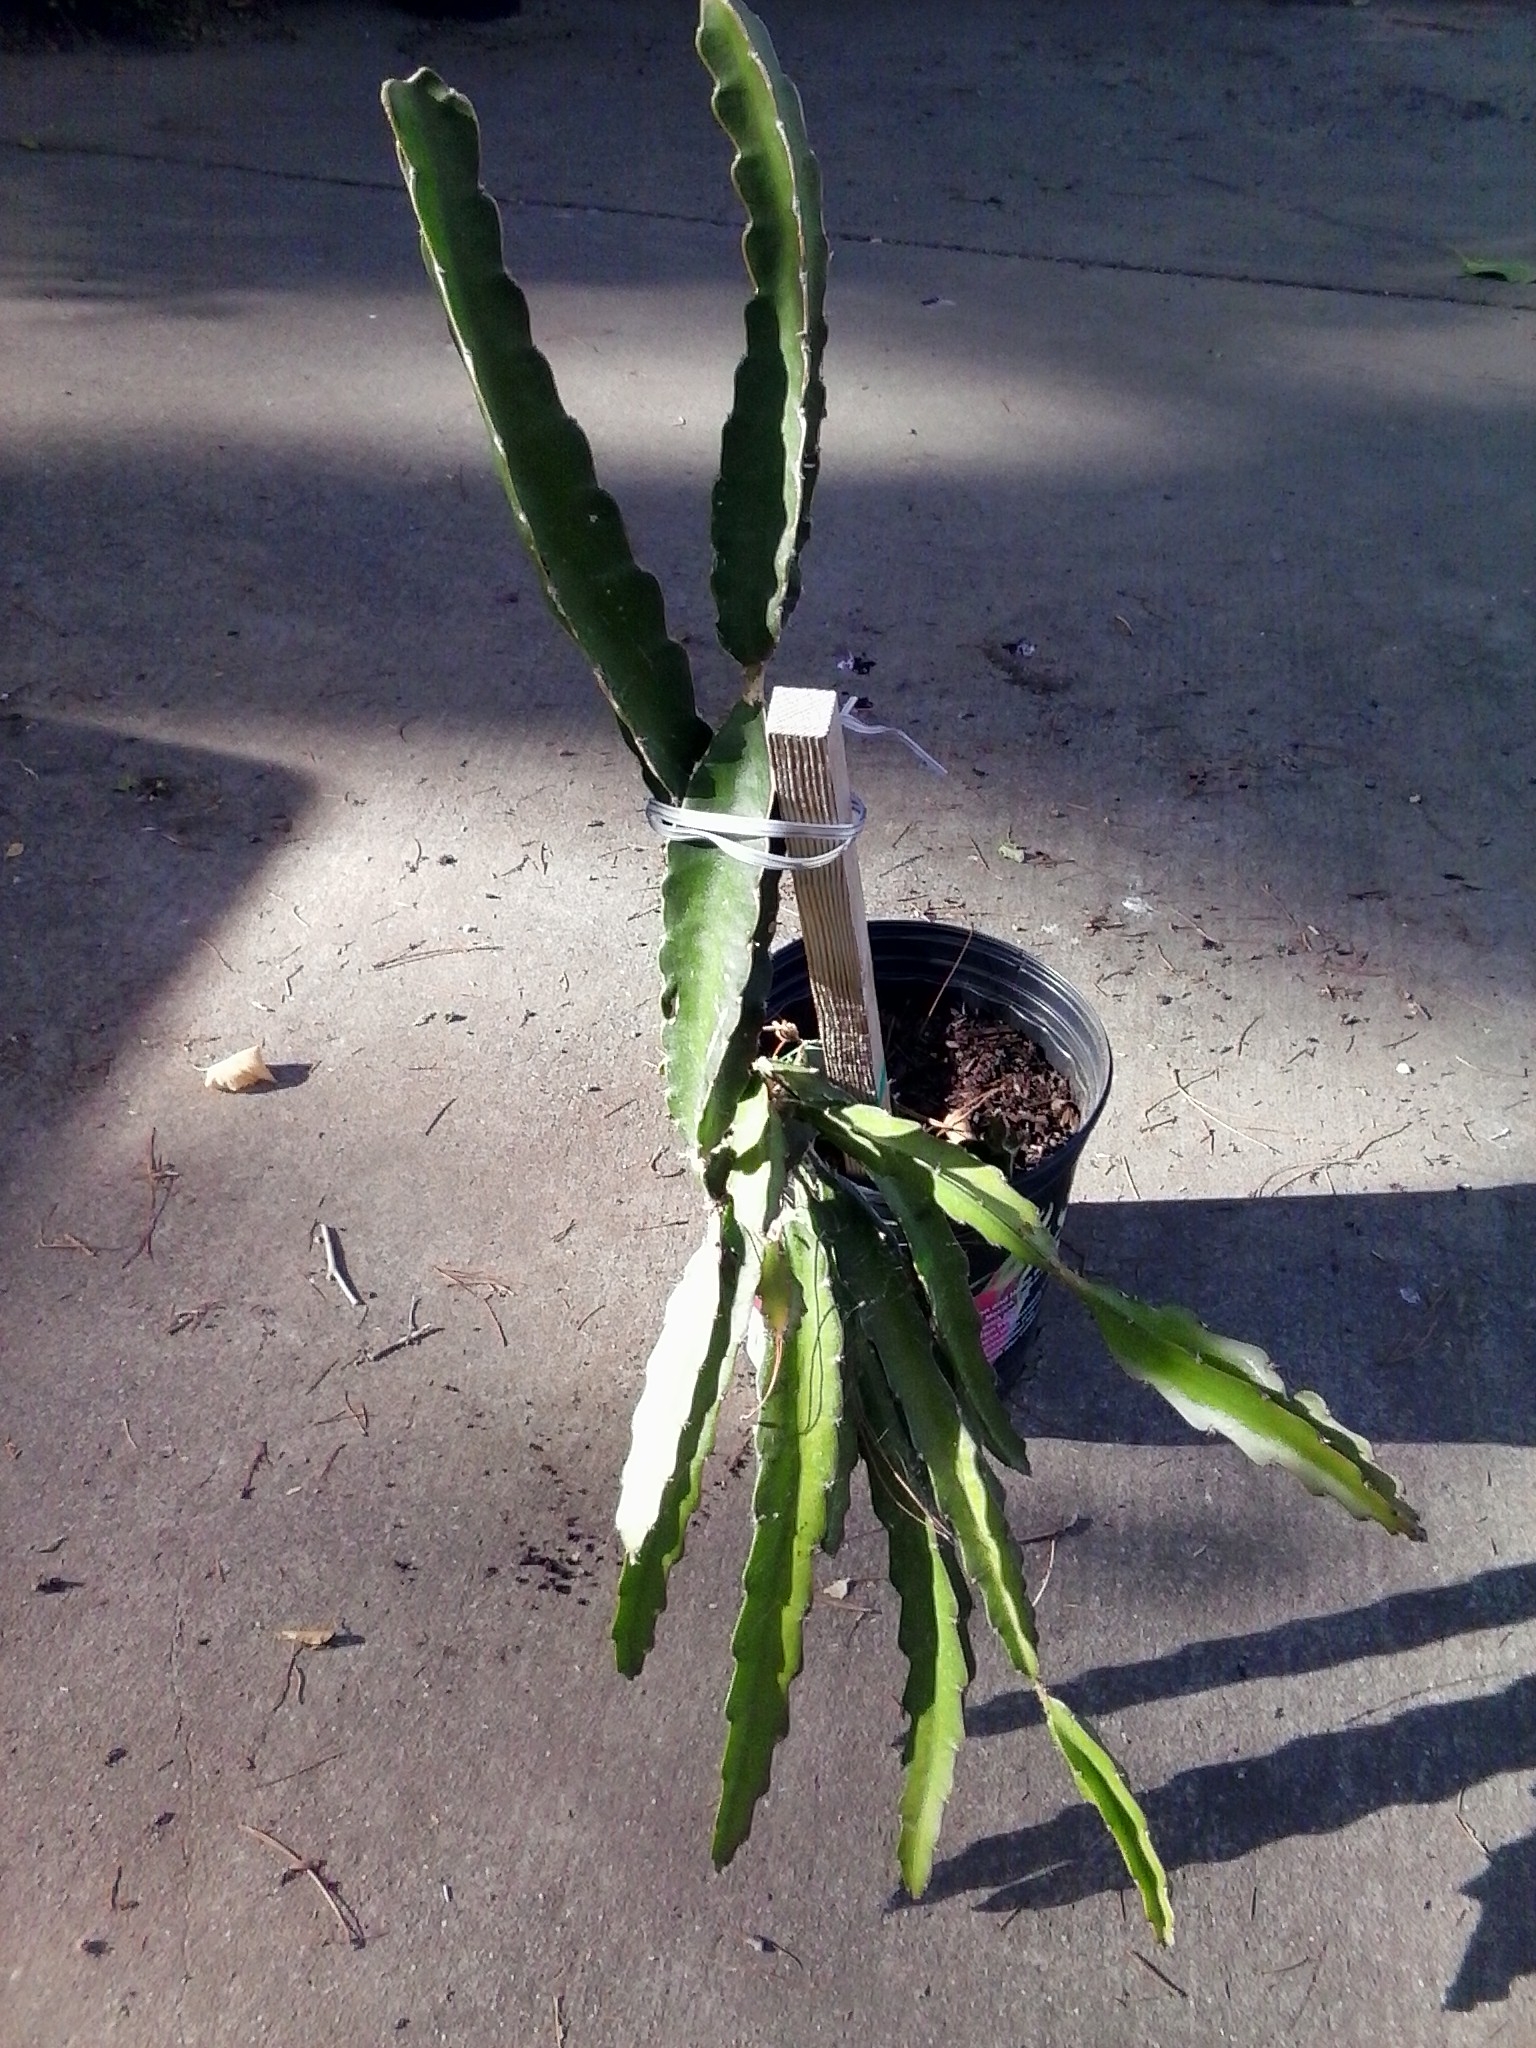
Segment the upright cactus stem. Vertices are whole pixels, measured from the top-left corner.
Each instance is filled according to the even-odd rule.
[[[712,499],[713,588],[720,644],[751,674],[772,655],[800,593],[800,556],[810,532],[809,509],[819,465],[819,435],[826,404],[820,369],[826,341],[824,302],[828,260],[818,165],[808,143],[799,94],[781,70],[765,26],[739,0],[702,0],[696,47],[714,82],[713,111],[735,147],[731,178],[748,214],[742,249],[754,293],[745,310],[746,352],[737,369],[732,411],[723,430],[720,471]]]
[[[634,562],[618,506],[597,482],[589,442],[561,402],[551,368],[533,343],[526,299],[504,267],[499,210],[480,180],[480,133],[471,102],[425,68],[408,79],[386,81],[381,94],[421,236],[422,251],[489,434],[495,466],[551,609],[581,648],[655,794],[679,801],[711,735],[696,710],[687,652],[668,633],[660,585]]]

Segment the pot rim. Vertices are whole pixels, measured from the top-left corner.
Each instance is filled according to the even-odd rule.
[[[1047,962],[1025,948],[974,927],[920,919],[870,919],[868,929],[878,985],[882,977],[880,951],[886,950],[885,979],[915,980],[918,975],[893,975],[889,948],[912,936],[936,941],[939,950],[955,954],[933,978],[940,988],[957,981],[976,1002],[1012,1019],[1028,1032],[1072,1089],[1079,1107],[1079,1125],[1025,1170],[1015,1169],[1009,1176],[1022,1191],[1058,1173],[1067,1160],[1076,1161],[1105,1108],[1113,1081],[1113,1051],[1101,1016],[1082,991]],[[1021,985],[1009,995],[973,986],[964,964],[974,950],[977,965],[1003,975],[1022,969]],[[804,960],[804,939],[792,937],[774,948],[771,958],[774,976]],[[1062,1044],[1064,1017],[1076,1028],[1077,1047]]]

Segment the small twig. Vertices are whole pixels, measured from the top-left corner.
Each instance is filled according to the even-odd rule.
[[[368,1354],[370,1362],[377,1363],[403,1349],[419,1343],[434,1334],[441,1334],[444,1326],[418,1326],[416,1320],[420,1297],[415,1295],[412,1301],[408,1328],[404,1335],[383,1347],[371,1350]]]
[[[1465,1788],[1459,1793],[1454,1815],[1455,1819],[1464,1832],[1479,1850],[1485,1858],[1491,1861],[1491,1853],[1486,1844],[1464,1817],[1463,1804],[1465,1797]]]
[[[1051,1539],[1046,1568],[1039,1586],[1032,1596],[1032,1605],[1037,1609],[1042,1601],[1050,1581],[1054,1566],[1056,1551],[1056,1540],[1054,1535]]]
[[[208,939],[199,935],[199,943],[209,950],[225,969],[231,973],[235,971],[220,950]]]
[[[362,1434],[367,1437],[369,1428],[369,1418],[366,1404],[361,1401],[354,1403],[349,1391],[344,1390],[344,1401],[346,1409],[358,1426]]]
[[[1428,1299],[1429,1316],[1422,1334],[1415,1340],[1406,1339],[1380,1355],[1379,1362],[1384,1365],[1400,1365],[1421,1354],[1429,1345],[1436,1333],[1441,1310],[1451,1290],[1447,1287],[1434,1292]]]
[[[966,937],[948,973],[939,988],[922,1022],[924,1028],[932,1018],[964,958],[970,944],[976,933],[976,929],[973,925],[967,932]]]
[[[135,1899],[126,1899],[121,1896],[121,1890],[124,1871],[120,1863],[116,1868],[109,1899],[109,1911],[129,1912],[136,1909],[141,1901]]]
[[[331,1360],[322,1370],[306,1391],[310,1394],[316,1392],[333,1371],[340,1365],[345,1363],[355,1367],[366,1365],[371,1361],[372,1355],[367,1347],[363,1346],[351,1354],[350,1358],[339,1355]]]
[[[125,1415],[122,1419],[122,1427],[125,1437],[132,1449],[136,1452],[140,1452],[140,1447],[132,1432],[128,1418]]]
[[[1279,1149],[1270,1144],[1255,1131],[1237,1126],[1224,1118],[1193,1096],[1189,1087],[1183,1082],[1176,1069],[1172,1069],[1175,1089],[1149,1106],[1149,1109],[1158,1107],[1175,1093],[1183,1096],[1203,1117],[1242,1140],[1253,1142],[1274,1154]],[[1200,1079],[1216,1078],[1214,1070]]]
[[[274,1713],[282,1707],[297,1675],[297,1703],[303,1705],[305,1680],[300,1658],[305,1651],[332,1647],[338,1640],[338,1627],[332,1623],[327,1625],[280,1629],[276,1631],[278,1639],[294,1645],[287,1669],[282,1693],[272,1709]]]
[[[297,1704],[302,1706],[304,1702],[304,1677],[299,1660],[306,1645],[297,1642],[292,1650],[286,1670],[282,1692],[271,1710],[274,1714],[283,1707],[297,1676]]]
[[[555,2043],[555,2048],[565,2048],[567,2030],[562,2010],[562,2002],[560,1994],[554,1994],[551,2001]]]
[[[1354,1155],[1336,1157],[1308,1166],[1304,1166],[1288,1171],[1278,1171],[1266,1177],[1255,1191],[1255,1197],[1278,1194],[1299,1180],[1338,1168],[1359,1164],[1377,1146],[1407,1132],[1412,1126],[1411,1121],[1370,1138]]]
[[[269,1789],[303,1775],[341,1758],[344,1752],[331,1752],[307,1764],[269,1780],[257,1781],[255,1789]]]
[[[1478,1674],[1469,1674],[1461,1678],[1421,1687],[1367,1707],[1345,1719],[1341,1726],[1351,1727],[1378,1714],[1419,1699],[1436,1695],[1469,1684],[1479,1682]]]
[[[862,1438],[867,1457],[877,1457],[884,1467],[883,1477],[892,1490],[893,1504],[915,1522],[933,1531],[944,1542],[954,1544],[953,1532],[928,1506],[875,1435],[871,1433],[866,1441]]]
[[[362,1949],[366,1944],[366,1935],[358,1915],[341,1897],[338,1885],[323,1874],[324,1859],[307,1859],[278,1838],[261,1828],[241,1822],[241,1829],[288,1859],[289,1875],[308,1875],[322,1893],[353,1949]]]
[[[500,944],[489,942],[477,942],[469,944],[456,944],[427,948],[409,949],[402,953],[373,963],[375,970],[386,970],[416,961],[451,956],[504,950]]]
[[[347,1445],[344,1439],[331,1452],[316,1481],[316,1488],[323,1484],[333,1466]]]
[[[755,1430],[761,1422],[768,1403],[777,1388],[781,1372],[784,1342],[784,1332],[778,1328],[772,1330],[773,1362],[767,1385],[763,1390],[748,1420],[749,1429]]]
[[[755,1952],[765,1955],[783,1955],[803,1971],[805,1967],[802,1959],[785,1945],[770,1937],[764,1935],[754,1934],[746,1937],[747,1943]]]
[[[429,1136],[458,1098],[450,1098],[434,1115],[423,1132],[423,1137]]]
[[[167,1327],[166,1335],[178,1335],[189,1329],[197,1327],[210,1316],[223,1310],[227,1305],[220,1301],[205,1301],[194,1308],[176,1312]]]
[[[436,1265],[433,1270],[449,1284],[471,1291],[482,1289],[501,1295],[511,1295],[514,1291],[514,1284],[500,1276],[488,1271],[443,1265]],[[553,1242],[567,1234],[574,1224],[573,1218]]]
[[[125,1272],[141,1254],[153,1261],[153,1239],[155,1230],[174,1192],[179,1175],[177,1170],[162,1159],[156,1150],[156,1132],[152,1128],[149,1138],[144,1173],[149,1189],[149,1219],[138,1244],[123,1263]]]
[[[1275,893],[1271,885],[1266,883],[1261,885],[1264,894],[1269,895],[1294,928],[1303,945],[1304,950],[1310,952],[1314,950],[1310,944],[1309,933],[1316,933],[1317,927],[1304,926],[1302,922]]]
[[[258,1445],[251,1461],[239,1495],[240,1499],[251,1499],[253,1492],[253,1484],[256,1473],[265,1464],[270,1463],[268,1444],[264,1438]]]
[[[892,864],[880,873],[880,879],[884,879],[894,873],[916,864],[924,857],[918,852]]]
[[[1299,2025],[1309,2003],[1317,1982],[1322,1963],[1326,1959],[1328,1944],[1325,1942],[1313,1965],[1304,1996],[1291,2023],[1291,2029],[1293,2033]]]
[[[975,1112],[1016,1086],[1016,1076],[1011,1074],[998,1081],[975,1088],[962,1094],[961,1099],[953,1103],[942,1118],[924,1120],[935,1134],[957,1138],[962,1142],[970,1142],[973,1136],[971,1125]]]
[[[1204,929],[1192,915],[1182,910],[1179,905],[1175,904],[1171,906],[1178,915],[1184,919],[1185,923],[1199,935],[1208,947],[1217,950],[1222,950],[1222,942],[1218,941]]]
[[[338,1233],[332,1225],[317,1221],[312,1230],[311,1245],[318,1238],[323,1249],[329,1278],[334,1282],[350,1306],[360,1308],[365,1306],[363,1299],[353,1284],[346,1271]]]
[[[439,1265],[433,1269],[449,1284],[475,1294],[490,1315],[504,1349],[509,1348],[507,1334],[494,1306],[494,1297],[510,1296],[514,1291],[511,1283],[492,1273]],[[553,1241],[558,1242],[575,1225],[573,1219]]]
[[[51,1251],[72,1251],[94,1258],[97,1254],[96,1250],[72,1233],[66,1232],[54,1239],[44,1234],[56,1211],[56,1204],[50,1208],[44,1225],[36,1232],[36,1248]]]
[[[1137,1951],[1133,1949],[1128,1952],[1168,1989],[1182,1999],[1188,2000],[1188,1991],[1173,1980],[1154,1962]]]
[[[842,1580],[820,1589],[818,1597],[835,1605],[842,1612],[856,1617],[854,1628],[858,1626],[859,1620],[880,1614],[881,1609],[876,1605],[849,1600],[847,1590],[861,1581]],[[850,1630],[850,1640],[854,1631]]]
[[[1240,1034],[1235,1047],[1235,1056],[1241,1058],[1248,1035],[1262,1019],[1262,1012],[1246,1025]]]

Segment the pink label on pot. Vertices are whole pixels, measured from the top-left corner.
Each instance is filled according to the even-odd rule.
[[[974,1298],[980,1321],[982,1348],[988,1363],[993,1365],[1026,1330],[1034,1319],[1044,1278],[1039,1269],[1026,1267],[1010,1258]]]
[[[1045,1278],[1043,1271],[1010,1256],[973,1297],[980,1322],[982,1348],[988,1363],[995,1366],[1000,1357],[1029,1331],[1037,1316]],[[1058,1242],[1064,1212],[1058,1212],[1053,1205],[1041,1205],[1041,1219]]]

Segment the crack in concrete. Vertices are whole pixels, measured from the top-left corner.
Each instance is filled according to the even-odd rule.
[[[1498,312],[1531,310],[1523,305],[1449,292],[1280,275],[1253,270],[1189,266],[1063,252],[1005,248],[995,245],[843,229],[831,237],[834,244],[978,257],[989,260],[1070,268],[1078,271],[1250,286],[1406,303],[1444,305]],[[0,147],[28,156],[81,157],[239,175],[306,186],[397,195],[399,181],[353,174],[297,170],[253,164],[234,159],[203,158],[84,142],[59,142],[3,135]],[[739,236],[740,223],[720,215],[631,205],[588,198],[540,199],[493,193],[501,206],[530,212],[581,213],[639,221],[713,228]]]

